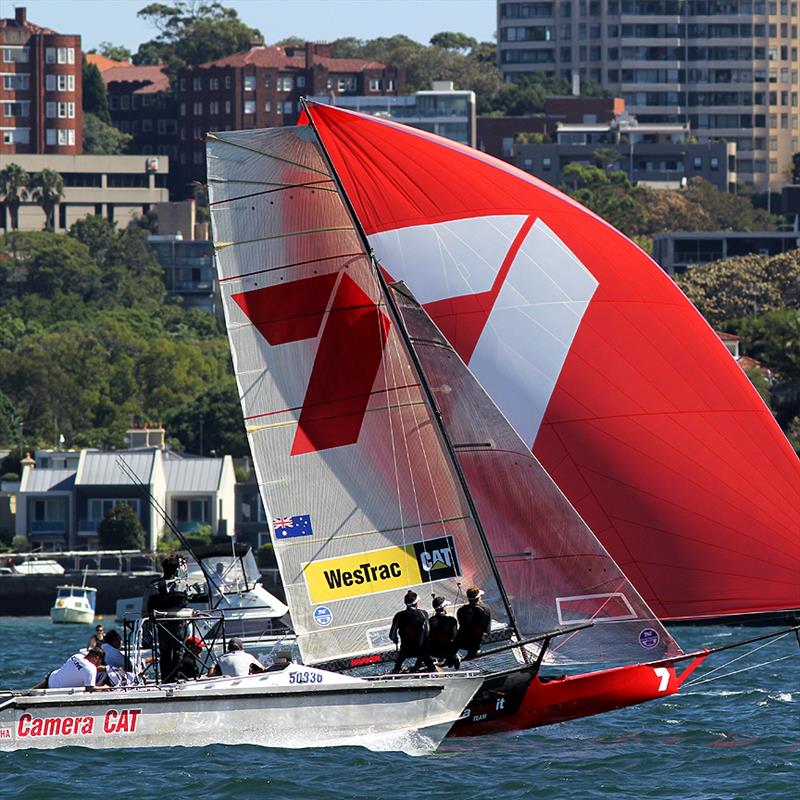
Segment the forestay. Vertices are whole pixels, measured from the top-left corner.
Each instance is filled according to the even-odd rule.
[[[424,373],[433,392],[497,565],[521,634],[526,638],[562,626],[591,622],[594,626],[553,642],[547,656],[558,662],[639,661],[677,655],[682,651],[511,426],[446,339],[404,285],[395,285],[392,290]]]
[[[489,560],[402,341],[390,317],[374,271],[309,128],[284,128],[213,134],[208,144],[208,180],[220,287],[247,432],[262,498],[272,520],[273,542],[301,652],[307,664],[392,648],[387,635],[390,622],[408,588],[416,589],[425,608],[435,592],[457,603],[470,583],[483,586],[500,622],[506,621]]]

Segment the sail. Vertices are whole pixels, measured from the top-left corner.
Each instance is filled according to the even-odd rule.
[[[682,651],[605,550],[425,312],[402,284],[392,289],[425,377],[430,385],[499,571],[521,635],[526,638],[563,626],[593,622],[593,626],[552,643],[550,653],[560,662],[639,661],[679,655]]]
[[[456,143],[381,119],[316,104],[308,110],[381,265],[393,279],[405,282],[523,440],[654,611],[662,619],[696,618],[800,608],[800,462],[756,391],[708,325],[664,272],[640,249],[597,216],[548,185],[507,164]]]
[[[436,593],[458,603],[469,585],[480,584],[494,603],[500,625],[507,621],[491,566],[435,421],[422,393],[406,349],[389,314],[376,275],[310,130],[303,127],[215,134],[207,145],[209,189],[219,283],[247,432],[262,498],[272,520],[272,538],[300,650],[307,664],[394,648],[387,636],[393,614],[402,608],[405,591],[414,588],[425,608]]]

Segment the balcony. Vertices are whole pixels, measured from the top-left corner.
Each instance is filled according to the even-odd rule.
[[[79,536],[87,536],[95,537],[101,520],[79,520],[77,532]]]
[[[32,521],[30,524],[30,534],[65,534],[66,530],[66,522],[63,520],[48,520],[46,521]]]

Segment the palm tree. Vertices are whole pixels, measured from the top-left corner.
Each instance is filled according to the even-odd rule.
[[[55,225],[54,214],[56,205],[64,198],[64,185],[63,180],[59,173],[53,170],[45,168],[39,174],[35,175],[31,183],[32,189],[31,198],[41,206],[45,214],[45,230],[54,231]]]
[[[0,196],[3,204],[9,209],[12,230],[18,229],[18,212],[20,204],[25,200],[28,194],[28,188],[30,181],[30,176],[19,164],[11,163],[0,171]]]

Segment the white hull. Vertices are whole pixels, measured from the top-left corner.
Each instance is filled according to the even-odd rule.
[[[362,746],[376,750],[397,750],[417,754],[435,749],[483,681],[476,675],[434,675],[359,679],[293,664],[282,672],[238,678],[221,678],[157,687],[133,687],[107,692],[88,693],[78,689],[56,689],[0,695],[0,751],[78,746],[94,748],[197,746],[219,743],[295,748],[345,746]]]
[[[92,623],[95,615],[93,610],[84,608],[77,608],[66,605],[62,606],[53,606],[50,611],[50,616],[53,623],[61,624],[63,623],[88,624]]]

